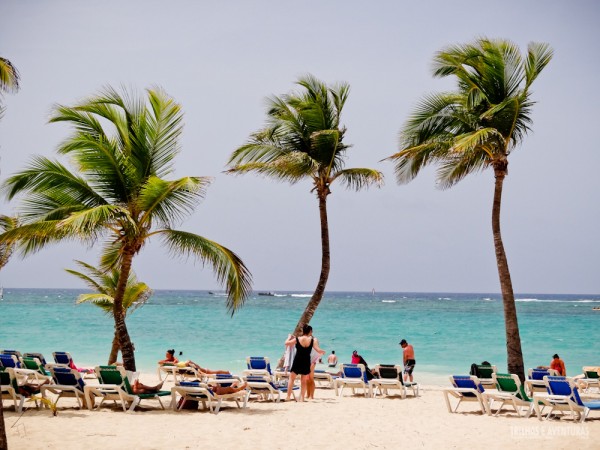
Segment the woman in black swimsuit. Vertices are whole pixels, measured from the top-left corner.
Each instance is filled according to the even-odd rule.
[[[312,327],[309,325],[303,325],[303,335],[299,337],[290,336],[285,344],[288,345],[295,343],[296,350],[296,354],[290,370],[290,375],[286,400],[290,400],[290,397],[297,375],[301,375],[301,386],[300,401],[303,402],[307,392],[307,385],[311,372],[311,352],[313,348],[321,354],[325,352],[319,348],[318,340],[312,337]]]

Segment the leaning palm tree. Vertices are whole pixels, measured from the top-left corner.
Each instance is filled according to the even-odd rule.
[[[25,256],[52,243],[67,240],[76,240],[91,244],[102,242],[101,270],[118,269],[120,275],[114,295],[113,313],[125,369],[135,371],[134,351],[123,316],[123,300],[134,257],[152,237],[160,238],[173,256],[195,257],[212,268],[219,282],[225,285],[228,293],[227,306],[232,314],[242,305],[250,291],[251,275],[236,253],[218,243],[193,233],[172,229],[182,218],[191,213],[204,195],[210,180],[205,177],[185,177],[171,180],[166,178],[172,173],[173,159],[179,151],[179,140],[182,130],[182,114],[179,105],[159,88],[147,89],[147,98],[127,93],[122,95],[109,86],[97,95],[75,106],[56,106],[49,122],[65,122],[72,125],[74,132],[58,149],[59,154],[68,156],[76,168],[73,172],[60,162],[39,156],[34,158],[29,167],[6,180],[2,187],[10,200],[20,193],[24,198],[21,204],[21,226],[0,235],[0,241],[16,241]]]
[[[86,273],[70,269],[64,269],[69,273],[77,277],[85,283],[91,289],[95,291],[94,293],[88,293],[79,295],[76,304],[89,303],[95,305],[101,309],[108,315],[112,315],[114,311],[114,298],[118,283],[120,272],[116,269],[106,272],[100,270],[82,261],[75,261]],[[131,271],[127,281],[123,298],[122,303],[123,318],[126,319],[128,313],[134,312],[139,307],[144,305],[152,294],[152,290],[143,282],[138,282],[135,272]],[[116,362],[120,348],[118,336],[115,330],[110,354],[108,360],[108,364],[110,365]]]
[[[2,93],[9,92],[16,92],[19,88],[19,82],[20,78],[19,73],[15,66],[7,59],[0,57],[0,101],[2,98]],[[0,118],[3,116],[4,108],[0,102]]]
[[[320,216],[322,253],[321,269],[317,286],[294,331],[299,332],[303,324],[309,323],[323,296],[330,271],[330,253],[327,202],[332,182],[338,181],[347,187],[358,190],[374,184],[380,186],[384,176],[376,170],[365,168],[343,169],[348,145],[342,143],[346,128],[340,125],[341,114],[349,92],[349,85],[345,83],[330,87],[313,76],[308,75],[299,79],[297,84],[303,88],[302,92],[273,97],[268,100],[267,125],[252,135],[247,143],[233,152],[228,163],[230,173],[240,173],[255,172],[278,180],[293,183],[306,179],[312,182],[312,190],[317,196]]]
[[[468,175],[492,167],[496,179],[492,209],[492,229],[500,283],[503,299],[507,349],[508,370],[524,379],[524,369],[520,337],[512,284],[500,228],[500,214],[503,183],[508,171],[508,156],[523,140],[530,128],[533,103],[530,90],[532,84],[551,59],[553,52],[547,44],[529,43],[526,57],[522,57],[517,46],[508,41],[482,38],[471,44],[450,47],[437,53],[434,59],[433,75],[438,77],[455,76],[458,82],[457,91],[430,95],[424,98],[402,129],[400,142],[401,150],[387,159],[395,161],[395,170],[399,184],[413,179],[424,166],[439,163],[438,180],[440,188],[449,188]]]

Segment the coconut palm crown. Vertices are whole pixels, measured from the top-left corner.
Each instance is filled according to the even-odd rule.
[[[366,168],[344,168],[347,151],[351,147],[343,142],[346,128],[341,125],[341,114],[349,93],[349,84],[343,83],[330,87],[310,74],[296,81],[302,91],[280,96],[273,96],[267,100],[267,122],[265,127],[252,134],[247,143],[233,152],[228,163],[230,173],[244,173],[253,172],[293,184],[302,180],[310,180],[319,205],[321,228],[322,256],[321,273],[314,293],[296,328],[297,333],[303,324],[308,324],[322,298],[330,271],[329,235],[326,203],[332,183],[337,182],[348,188],[357,190],[373,185],[381,186],[384,176],[378,171]]]
[[[59,146],[58,153],[68,157],[76,170],[72,171],[58,161],[40,156],[35,157],[26,169],[12,176],[4,182],[2,188],[10,200],[18,194],[23,197],[20,207],[21,226],[0,235],[0,241],[17,241],[23,255],[38,251],[49,244],[65,240],[76,240],[89,244],[102,243],[101,271],[118,268],[120,275],[114,298],[114,317],[126,370],[135,370],[135,358],[123,316],[122,304],[133,258],[152,237],[159,238],[173,256],[194,257],[212,268],[219,282],[225,285],[228,293],[227,306],[232,313],[243,304],[251,289],[251,275],[241,260],[235,253],[218,243],[190,232],[175,230],[174,226],[193,211],[204,195],[210,179],[205,177],[166,178],[173,172],[173,161],[179,150],[179,140],[182,130],[182,115],[180,106],[159,88],[148,89],[146,97],[126,92],[122,94],[108,86],[97,95],[74,106],[56,106],[50,120],[54,123],[64,122],[72,126],[73,134]]]
[[[118,283],[120,274],[118,270],[114,269],[108,272],[104,272],[91,265],[84,262],[76,260],[77,265],[81,267],[82,272],[72,269],[64,269],[69,273],[75,276],[84,282],[94,292],[79,295],[75,304],[90,303],[100,308],[108,315],[113,315],[114,309],[114,298]],[[131,271],[128,278],[122,302],[123,317],[126,319],[128,313],[132,313],[137,309],[145,304],[152,294],[152,291],[146,283],[139,282],[134,272]],[[115,330],[111,351],[108,360],[109,365],[117,361],[118,352],[120,348],[117,334]]]
[[[400,136],[400,151],[388,158],[395,163],[395,172],[399,183],[405,183],[413,179],[424,166],[438,164],[437,177],[440,188],[450,187],[468,175],[490,167],[494,170],[495,186],[492,214],[492,226],[500,283],[503,296],[509,372],[524,378],[523,360],[512,284],[500,230],[500,208],[503,182],[508,172],[508,155],[519,145],[530,130],[533,102],[530,89],[532,84],[551,59],[553,52],[547,44],[530,42],[526,55],[522,56],[517,46],[509,41],[480,38],[472,44],[452,46],[437,53],[434,58],[433,75],[437,77],[455,76],[458,88],[452,92],[432,94],[423,98],[402,129]]]

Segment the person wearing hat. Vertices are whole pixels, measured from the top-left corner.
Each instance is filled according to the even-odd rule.
[[[416,363],[414,349],[412,345],[408,344],[406,340],[402,339],[399,343],[403,350],[404,376],[404,381],[408,381],[413,382],[413,373],[414,367]]]

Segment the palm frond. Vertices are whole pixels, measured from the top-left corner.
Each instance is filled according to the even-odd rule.
[[[227,301],[227,307],[232,315],[242,306],[251,292],[251,275],[242,261],[234,252],[215,242],[192,233],[174,230],[161,230],[159,233],[172,256],[194,257],[201,262],[210,265],[219,283],[224,284],[228,294]]]
[[[351,168],[349,169],[345,169],[337,172],[331,181],[339,180],[340,183],[349,189],[352,189],[358,191],[371,186],[382,187],[384,178],[382,173],[376,170],[367,168]]]

